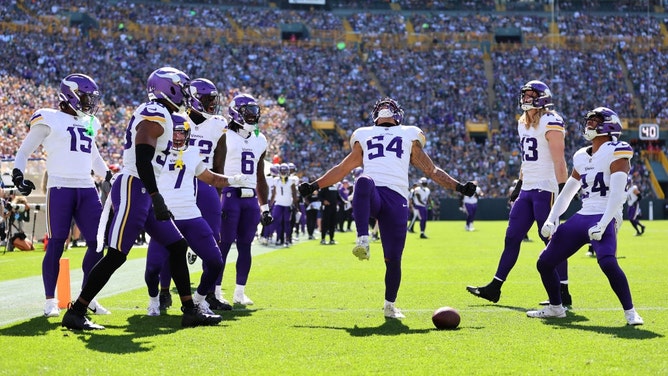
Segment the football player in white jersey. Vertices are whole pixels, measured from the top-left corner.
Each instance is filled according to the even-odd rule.
[[[305,197],[315,190],[333,185],[344,178],[350,171],[359,166],[363,167],[363,174],[355,180],[353,200],[353,209],[358,238],[352,253],[361,260],[370,259],[369,244],[369,217],[375,217],[378,223],[386,268],[385,276],[384,317],[399,319],[405,317],[395,304],[401,280],[401,261],[406,239],[406,225],[408,218],[408,172],[411,164],[420,170],[433,181],[446,188],[455,190],[466,195],[474,195],[476,187],[472,182],[461,184],[440,168],[435,165],[423,148],[425,144],[425,135],[418,127],[402,125],[404,111],[394,99],[384,98],[376,102],[371,112],[374,122],[373,126],[359,128],[352,134],[350,143],[352,150],[342,161],[313,182],[300,184],[299,191]]]
[[[646,226],[640,223],[640,205],[641,193],[637,185],[633,184],[628,188],[626,201],[627,205],[627,216],[634,229],[636,232],[636,236],[641,236],[645,231]]]
[[[227,131],[222,137],[214,156],[213,170],[228,176],[242,174],[250,178],[246,184],[235,184],[222,190],[222,219],[220,248],[225,262],[232,245],[235,241],[238,253],[236,265],[236,285],[233,297],[233,303],[251,306],[254,302],[244,293],[252,263],[251,248],[259,223],[267,227],[273,220],[268,207],[268,188],[264,171],[264,163],[267,146],[267,139],[259,130],[259,123],[261,112],[258,102],[250,94],[239,94],[234,97],[229,105],[228,112],[231,119]]]
[[[218,145],[227,129],[227,121],[221,114],[221,100],[219,92],[213,82],[204,78],[197,78],[192,80],[189,86],[191,97],[191,105],[189,111],[189,117],[193,122],[190,137],[190,145],[197,148],[206,168],[213,169],[213,163],[214,151],[218,149]],[[197,180],[197,205],[203,217],[212,229],[216,242],[220,244],[221,213],[222,209],[219,190],[201,180]],[[231,310],[232,306],[224,299],[221,287],[222,279],[222,269],[214,287],[207,295],[207,300],[212,310]],[[161,273],[161,287],[163,282],[169,284],[168,280],[164,281]],[[201,264],[206,272],[206,263]]]
[[[566,317],[566,310],[563,306],[556,266],[574,254],[584,245],[588,243],[594,248],[598,263],[623,307],[626,321],[630,325],[643,325],[643,320],[634,309],[628,281],[616,258],[617,246],[617,231],[622,222],[622,209],[626,196],[625,191],[633,150],[628,143],[618,140],[622,131],[622,125],[616,113],[607,107],[598,107],[586,113],[583,136],[593,144],[577,151],[573,157],[573,171],[551,210],[547,219],[541,229],[542,236],[552,238],[538,258],[537,268],[549,297],[549,305],[541,310],[527,312],[527,316],[537,318]],[[559,216],[565,212],[574,196],[582,189],[582,208],[562,224],[558,224]]]
[[[201,181],[214,188],[222,188],[230,185],[245,184],[247,175],[229,177],[211,172],[202,159],[198,149],[188,147],[191,133],[190,119],[184,114],[171,113],[174,130],[170,153],[166,157],[158,182],[158,190],[163,193],[164,199],[174,217],[175,224],[188,242],[189,247],[202,259],[203,269],[200,282],[193,296],[193,301],[201,310],[211,314],[210,306],[206,299],[208,293],[213,290],[217,277],[221,274],[223,267],[223,260],[214,232],[204,218],[197,204],[196,190],[200,187],[196,182]],[[145,277],[150,299],[149,298],[148,316],[160,316],[159,279],[165,271],[163,267],[165,260],[169,260],[169,250],[152,238],[148,246]],[[214,201],[219,201],[216,195]]]
[[[510,197],[512,205],[504,242],[504,248],[494,277],[488,285],[477,287],[467,285],[467,291],[474,295],[495,303],[500,299],[502,286],[518,259],[521,243],[535,221],[540,229],[547,217],[554,199],[567,179],[568,175],[564,154],[565,144],[565,132],[563,119],[553,108],[553,100],[551,91],[545,83],[533,79],[520,88],[519,105],[524,112],[518,121],[518,128],[522,158],[520,178]],[[567,264],[565,260],[558,268],[560,278],[564,304],[572,305],[568,285]],[[548,238],[541,237],[546,245]]]
[[[419,179],[419,185],[413,189],[411,197],[413,210],[414,210],[414,216],[409,225],[409,229],[412,229],[415,221],[419,219],[420,223],[420,238],[427,239],[425,233],[428,216],[427,207],[431,200],[431,191],[428,187],[428,180],[425,176]],[[417,211],[417,217],[415,214]]]
[[[261,226],[261,230],[259,238],[262,245],[268,245],[272,244],[273,239],[273,235],[276,223],[272,222],[267,225]],[[273,189],[278,180],[279,170],[279,164],[272,164],[269,169],[269,175],[265,177],[267,183],[269,195],[270,197]],[[272,212],[274,203],[271,201],[271,197],[268,198],[269,211]]]
[[[477,210],[478,202],[479,198],[484,195],[481,188],[477,187],[475,195],[468,197],[463,195],[462,202],[465,209],[466,217],[467,215],[465,227],[466,231],[475,231],[473,224]],[[474,183],[478,183],[474,179]]]
[[[270,201],[274,203],[272,210],[272,216],[275,220],[274,222],[277,235],[277,244],[282,245],[287,248],[292,244],[292,224],[291,219],[294,210],[296,210],[298,202],[297,189],[298,180],[291,177],[289,167],[287,163],[281,163],[279,166],[279,175],[275,182],[271,192],[271,197]]]
[[[49,240],[42,264],[42,275],[46,299],[44,315],[48,317],[58,317],[60,312],[55,294],[56,284],[59,272],[59,261],[63,253],[66,240],[69,236],[72,220],[76,223],[87,243],[87,250],[82,263],[83,283],[87,281],[91,269],[103,256],[95,251],[97,247],[97,229],[102,210],[102,205],[90,172],[111,179],[111,175],[96,146],[95,137],[102,125],[95,116],[100,96],[98,85],[91,77],[78,73],[67,75],[60,83],[59,110],[43,108],[36,111],[30,119],[30,130],[17,152],[13,172],[13,181],[18,190],[24,195],[28,196],[35,187],[33,183],[23,177],[29,155],[41,145],[47,153],[46,170],[48,177],[46,203],[46,223]],[[111,313],[92,298],[88,307],[93,313],[100,314]]]
[[[170,269],[182,303],[182,326],[215,325],[222,321],[220,316],[207,314],[194,305],[191,294],[190,277],[185,256],[188,244],[172,221],[172,216],[156,184],[171,148],[173,128],[171,113],[184,112],[188,106],[189,94],[186,89],[190,79],[184,72],[171,67],[162,67],[149,74],[147,82],[148,102],[142,104],[135,110],[126,130],[126,142],[123,154],[123,167],[112,185],[111,200],[114,214],[109,226],[107,253],[93,268],[79,296],[63,316],[62,326],[79,330],[104,329],[101,325],[92,322],[85,316],[87,307],[113,274],[124,263],[142,227],[153,238],[169,249]]]

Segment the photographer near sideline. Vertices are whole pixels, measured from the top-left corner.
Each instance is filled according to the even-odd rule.
[[[7,241],[7,250],[11,252],[15,248],[24,251],[34,250],[34,249],[31,239],[28,239],[23,229],[23,222],[30,222],[30,206],[24,196],[16,196],[10,201],[6,201],[3,206],[7,221],[6,231]]]

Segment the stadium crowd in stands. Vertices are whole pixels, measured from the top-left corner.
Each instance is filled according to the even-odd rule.
[[[664,124],[668,115],[668,76],[660,72],[668,62],[668,51],[657,47],[640,49],[625,36],[661,40],[666,21],[649,13],[583,14],[580,9],[559,13],[556,19],[561,35],[576,37],[611,37],[611,45],[564,46],[526,43],[519,47],[490,49],[483,44],[433,39],[432,45],[413,48],[381,43],[379,34],[388,33],[406,38],[411,27],[415,34],[444,35],[463,32],[486,36],[502,27],[519,27],[526,33],[542,37],[549,33],[550,14],[520,14],[493,12],[495,1],[474,2],[476,7],[489,13],[445,14],[459,2],[433,1],[421,8],[422,1],[400,0],[401,11],[335,13],[331,11],[278,10],[262,0],[206,1],[210,5],[52,0],[16,1],[1,13],[0,45],[4,52],[0,72],[0,96],[5,108],[0,114],[0,137],[2,160],[11,160],[27,130],[28,119],[36,107],[56,107],[58,83],[68,73],[81,72],[90,75],[99,83],[104,104],[97,114],[106,130],[97,138],[103,157],[111,164],[121,163],[124,132],[133,108],[146,99],[144,78],[158,66],[173,65],[193,77],[211,77],[228,98],[241,91],[253,93],[263,104],[262,127],[270,143],[267,154],[297,164],[300,174],[318,175],[347,154],[347,139],[355,128],[370,124],[369,111],[376,99],[389,94],[407,110],[405,123],[418,125],[427,133],[427,150],[437,164],[464,180],[476,180],[489,198],[506,196],[509,182],[518,175],[520,160],[515,141],[518,88],[529,79],[541,79],[552,88],[557,111],[563,114],[567,129],[566,150],[567,157],[583,144],[579,129],[585,109],[603,105],[613,108],[624,118],[643,116]],[[169,39],[159,36],[135,40],[131,31],[123,32],[131,23],[196,28],[259,30],[279,28],[282,23],[303,22],[309,29],[343,31],[345,24],[364,37],[360,43],[313,45],[276,41],[272,43],[203,39],[195,44],[185,38]],[[65,10],[83,11],[96,20],[112,21],[118,31],[103,25],[99,36],[87,38],[76,27],[43,17],[61,14]],[[633,174],[645,197],[652,197],[648,174],[639,154],[643,144],[637,143]],[[490,137],[474,138],[467,133],[466,121],[488,122],[492,130]],[[54,31],[48,35],[7,25],[36,23],[53,22]],[[313,120],[333,120],[342,132],[318,133],[310,127]],[[335,10],[374,7],[379,1],[335,1]],[[616,2],[627,11],[640,7],[634,2]],[[451,193],[437,189],[433,197],[445,197]],[[39,149],[32,158],[44,158]],[[573,6],[562,2],[562,11]],[[413,181],[421,178],[414,170]]]

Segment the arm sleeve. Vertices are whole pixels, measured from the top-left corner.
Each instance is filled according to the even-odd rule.
[[[50,133],[51,129],[46,124],[37,124],[33,125],[25,138],[16,154],[14,167],[24,172],[26,168],[27,161],[30,156]]]
[[[93,153],[92,168],[95,174],[102,177],[106,177],[106,172],[109,170],[106,164],[100,154],[96,144],[93,147]]]
[[[152,160],[155,153],[155,149],[153,146],[146,144],[138,144],[135,146],[136,158],[136,166],[138,174],[148,193],[151,195],[158,192],[156,180],[152,164]]]
[[[600,228],[606,228],[609,223],[615,216],[622,206],[625,200],[626,193],[625,188],[627,180],[627,173],[619,171],[612,174],[610,178],[610,191],[605,211],[599,223]]]
[[[565,184],[563,189],[557,198],[551,210],[547,220],[552,223],[556,223],[559,217],[567,210],[570,203],[573,198],[580,188],[580,182],[573,177],[569,177]]]

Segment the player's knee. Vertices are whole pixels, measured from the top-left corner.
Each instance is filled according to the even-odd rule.
[[[121,252],[114,248],[109,248],[106,254],[103,258],[106,264],[115,270],[119,268],[127,259],[127,255]]]
[[[606,274],[611,271],[615,270],[619,267],[618,264],[617,259],[612,255],[606,255],[608,256],[604,256],[598,260],[599,267],[600,267],[602,271]]]
[[[185,255],[186,252],[188,247],[188,244],[185,238],[181,238],[181,239],[173,243],[166,246],[166,248],[170,253],[171,254],[181,254]]]
[[[539,257],[537,261],[536,266],[537,270],[542,274],[544,273],[548,273],[555,269],[556,265],[554,263],[550,262],[545,259],[541,257]]]

